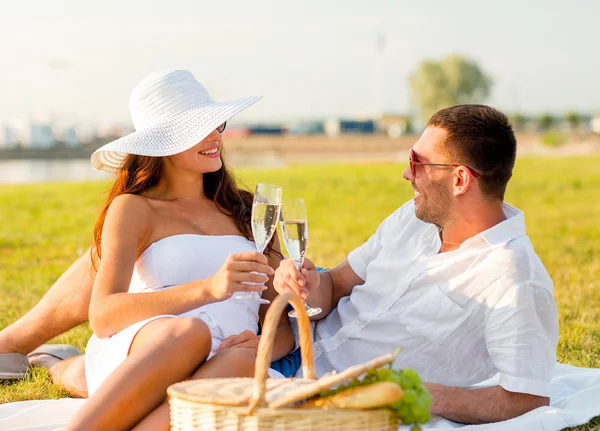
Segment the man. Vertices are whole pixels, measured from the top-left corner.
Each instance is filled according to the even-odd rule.
[[[315,357],[318,373],[343,369],[403,346],[395,366],[415,368],[426,381],[433,396],[432,412],[462,423],[477,423],[504,420],[548,403],[550,377],[554,363],[557,338],[557,313],[552,291],[552,283],[525,234],[523,214],[503,203],[504,192],[511,176],[516,154],[516,141],[506,116],[487,106],[469,105],[450,108],[436,114],[411,152],[410,163],[404,174],[415,190],[415,198],[386,219],[371,238],[336,267],[319,275],[308,258],[301,273],[297,272],[290,261],[284,261],[276,273],[275,286],[280,292],[293,290],[324,310],[316,327]],[[86,320],[91,284],[87,259],[82,258],[62,277],[34,309],[17,322],[0,332],[0,354],[27,353],[50,338]],[[81,357],[54,365],[54,373],[72,392],[84,396],[86,390]],[[463,389],[498,373],[501,386],[481,389]],[[228,346],[254,342],[245,337],[229,342]]]
[[[463,423],[485,423],[509,419],[549,403],[550,383],[558,334],[558,322],[552,282],[527,237],[522,212],[503,203],[507,183],[511,177],[516,155],[516,140],[506,116],[493,108],[477,105],[462,105],[442,110],[432,117],[427,128],[410,152],[410,162],[403,175],[415,190],[415,197],[387,218],[368,241],[331,270],[318,274],[312,262],[306,259],[301,274],[290,261],[284,261],[276,272],[274,284],[279,293],[292,290],[304,297],[309,305],[324,309],[315,328],[315,360],[319,374],[361,363],[401,346],[403,350],[396,360],[395,367],[412,367],[418,371],[433,395],[432,413]],[[471,390],[466,388],[498,374],[500,378],[499,386]]]

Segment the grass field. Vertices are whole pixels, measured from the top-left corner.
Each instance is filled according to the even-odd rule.
[[[555,293],[560,315],[560,338],[557,352],[560,362],[587,367],[600,367],[600,156],[580,158],[522,158],[518,160],[515,175],[509,186],[507,201],[525,211],[528,232],[535,248],[555,282]],[[0,186],[0,328],[7,326],[34,305],[49,287],[77,256],[90,245],[93,222],[109,183],[96,182],[92,183]],[[401,176],[405,165],[388,164],[355,166],[300,166],[279,170],[237,172],[242,180],[250,188],[258,181],[282,184],[285,196],[304,196],[307,205],[310,229],[309,255],[317,263],[326,266],[334,265],[369,237],[384,218],[413,195],[410,186]],[[17,383],[0,386],[0,403],[28,399],[56,397],[64,395],[50,383],[44,371],[36,370],[29,379]],[[83,325],[53,340],[73,344],[83,349],[91,330]],[[598,419],[578,430],[596,429],[600,424]]]

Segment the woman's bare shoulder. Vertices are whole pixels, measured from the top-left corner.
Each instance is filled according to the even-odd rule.
[[[142,216],[151,212],[152,208],[148,201],[148,199],[142,196],[133,194],[121,194],[112,201],[109,208],[109,212],[115,212],[123,216]]]
[[[152,208],[145,197],[139,195],[129,194],[123,194],[116,197],[109,206],[105,223],[117,227],[118,231],[128,230],[130,229],[137,232],[146,231],[152,226]]]

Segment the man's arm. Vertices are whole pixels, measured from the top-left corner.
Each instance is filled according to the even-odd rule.
[[[316,319],[320,319],[328,315],[338,304],[341,298],[350,295],[355,286],[364,284],[364,282],[354,271],[346,259],[332,269],[319,273],[320,283],[318,289],[313,289],[311,294],[307,301],[308,304],[313,307],[318,306],[324,310],[318,315]]]
[[[382,240],[389,228],[399,223],[404,209],[413,205],[410,201],[385,219],[374,234],[362,245],[350,253],[346,259],[332,269],[318,274],[313,263],[305,258],[301,272],[294,267],[291,261],[283,261],[275,275],[274,287],[280,294],[291,291],[299,295],[306,300],[310,306],[322,308],[323,312],[311,318],[315,320],[321,319],[330,313],[338,304],[341,298],[349,295],[355,286],[364,284],[367,276],[367,268],[370,262],[376,258],[382,249]]]
[[[499,386],[474,389],[470,389],[451,387],[435,384],[425,384],[432,396],[431,413],[441,416],[452,421],[467,424],[479,424],[502,421],[514,418],[539,407],[549,405],[549,398],[522,393],[510,392]]]
[[[550,382],[556,358],[555,352],[558,335],[558,320],[556,306],[551,290],[532,282],[527,282],[507,289],[500,285],[505,292],[495,305],[485,325],[485,340],[487,349],[496,369],[499,373],[501,386],[474,389],[456,388],[433,384],[426,385],[432,395],[433,401],[431,408],[432,413],[457,422],[472,424],[495,422],[514,418],[539,407],[549,405]]]
[[[320,307],[323,311],[318,315],[310,317],[314,320],[321,319],[330,313],[337,305],[342,297],[348,296],[355,286],[365,284],[363,280],[356,274],[346,259],[332,269],[319,273],[312,262],[308,258],[304,260],[302,271],[296,269],[292,261],[290,259],[282,261],[275,275],[274,287],[280,294],[291,291],[303,297],[311,307]]]

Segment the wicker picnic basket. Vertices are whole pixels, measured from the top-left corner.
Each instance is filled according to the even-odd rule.
[[[266,316],[264,328],[259,344],[254,378],[203,379],[174,384],[168,388],[172,431],[324,431],[398,431],[399,420],[389,409],[367,410],[353,410],[309,408],[293,408],[292,406],[319,394],[322,390],[350,380],[369,370],[393,362],[395,355],[391,354],[377,358],[367,363],[349,368],[339,373],[331,373],[316,380],[310,324],[303,303],[298,296],[287,294],[276,297]],[[298,321],[303,373],[303,379],[268,379],[267,375],[276,328],[281,314],[289,301],[298,314]]]

